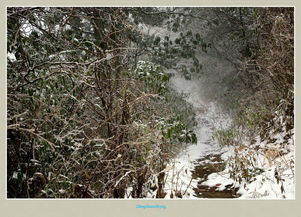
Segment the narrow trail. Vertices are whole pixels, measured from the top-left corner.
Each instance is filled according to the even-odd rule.
[[[222,154],[226,153],[227,149],[220,146],[213,137],[214,130],[224,128],[231,122],[231,119],[217,106],[215,102],[209,99],[203,95],[202,85],[199,80],[187,80],[176,72],[171,81],[171,87],[176,91],[185,95],[185,99],[193,106],[196,116],[197,125],[195,130],[198,140],[197,144],[191,144],[176,157],[170,166],[171,170],[169,170],[165,190],[167,194],[166,198],[172,198],[175,196],[186,198],[234,198],[238,197],[237,190],[230,182],[223,190],[218,190],[218,186],[213,187],[209,187],[201,183],[207,180],[208,175],[213,173],[220,172],[224,170],[225,163],[222,158]]]
[[[204,67],[204,72],[207,73],[207,79],[203,80],[198,78],[189,80],[185,79],[180,73],[173,70],[169,72],[174,75],[169,82],[171,86],[176,92],[185,94],[185,100],[192,105],[196,116],[197,125],[194,130],[198,140],[197,144],[192,144],[187,147],[167,166],[166,171],[167,171],[164,190],[167,193],[165,198],[172,198],[176,197],[183,198],[235,198],[239,196],[236,192],[239,189],[233,188],[233,183],[229,183],[225,188],[218,189],[218,186],[213,187],[209,187],[203,184],[207,179],[210,174],[223,171],[225,163],[222,156],[230,150],[226,147],[222,147],[213,139],[213,134],[216,129],[224,129],[231,123],[231,119],[218,105],[216,99],[222,97],[227,86],[226,82],[222,82],[224,77],[236,70],[234,66],[225,59],[217,55],[215,50],[209,48],[207,52],[198,51],[197,56],[200,62]],[[154,35],[162,37],[167,36],[172,40],[178,37],[178,34],[161,27],[148,27],[140,24],[141,31],[147,35]],[[179,62],[187,63],[184,58]],[[199,32],[205,35],[205,32]]]
[[[194,78],[188,80],[181,76],[180,72],[170,70],[170,73],[174,75],[170,81],[170,85],[176,92],[183,93],[186,101],[192,105],[195,113],[197,125],[194,130],[198,140],[197,144],[190,144],[183,150],[166,166],[165,173],[165,183],[164,190],[166,194],[165,198],[184,198],[188,199],[205,198],[267,198],[271,199],[280,198],[294,198],[294,170],[286,162],[294,162],[294,141],[292,137],[288,142],[287,140],[288,154],[275,159],[275,164],[271,166],[269,161],[263,153],[252,152],[247,151],[257,147],[267,147],[267,145],[274,147],[278,144],[283,144],[283,140],[286,136],[282,134],[271,131],[271,135],[276,142],[264,141],[257,137],[255,144],[245,151],[239,153],[246,158],[255,153],[256,157],[251,160],[255,162],[251,169],[261,168],[265,171],[261,174],[257,174],[251,182],[246,181],[238,182],[230,176],[229,170],[231,169],[226,161],[231,160],[235,154],[235,147],[221,147],[213,137],[216,130],[225,129],[231,125],[231,119],[229,114],[221,108],[228,108],[227,94],[229,89],[233,87],[233,79],[238,73],[236,64],[232,60],[227,57],[227,50],[225,54],[219,50],[221,44],[215,43],[214,48],[210,48],[205,52],[198,50],[195,55],[202,67],[202,71]],[[178,33],[170,31],[166,28],[149,26],[141,24],[140,26],[142,34],[163,37],[168,36],[172,42],[179,36]],[[201,22],[197,22],[186,29],[199,34],[206,40],[209,29],[207,25]],[[275,176],[276,166],[282,169],[284,180],[280,183]],[[177,60],[174,66],[188,65],[191,64],[187,59],[181,58]],[[282,115],[274,121],[284,124]],[[295,129],[291,129],[286,135],[292,135]],[[281,183],[287,186],[284,193]],[[154,194],[149,196],[154,198]],[[239,56],[239,53],[233,56]],[[250,144],[246,140],[246,144]]]

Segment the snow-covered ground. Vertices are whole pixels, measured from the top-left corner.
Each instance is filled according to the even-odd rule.
[[[236,147],[221,147],[213,138],[213,133],[215,129],[224,129],[231,123],[231,119],[225,114],[219,108],[214,102],[209,100],[202,96],[202,84],[196,80],[187,80],[175,72],[175,76],[171,79],[171,86],[177,91],[185,94],[187,102],[192,104],[196,113],[196,119],[198,124],[195,130],[199,143],[190,145],[183,151],[167,166],[166,171],[167,178],[164,191],[168,193],[165,198],[175,198],[177,195],[183,198],[190,199],[197,198],[194,190],[197,186],[200,178],[192,179],[192,172],[199,163],[198,159],[202,157],[210,155],[221,154],[221,158],[226,162],[224,171],[210,174],[207,180],[201,184],[211,187],[219,186],[215,189],[221,191],[225,189],[227,185],[232,185],[239,189],[237,193],[241,195],[238,199],[294,199],[295,186],[294,151],[294,142],[292,138],[285,142],[283,139],[288,133],[293,136],[294,130],[292,129],[287,133],[285,129],[285,124],[281,116],[276,116],[275,121],[284,126],[281,132],[270,132],[270,143],[265,140],[261,142],[259,136],[255,143],[251,145],[247,140],[245,145]],[[235,164],[244,164],[249,173],[250,180],[240,180],[239,183],[236,177],[244,177],[239,175],[240,169],[236,175]]]
[[[233,167],[229,163],[224,171],[218,173],[214,173],[209,176],[207,181],[203,183],[204,185],[213,186],[219,185],[218,190],[223,190],[227,184],[232,184],[240,189],[236,192],[242,195],[238,199],[295,199],[295,184],[294,151],[294,141],[291,139],[281,147],[276,144],[281,144],[281,140],[285,136],[277,133],[274,138],[278,136],[279,140],[269,144],[265,141],[261,141],[258,137],[255,144],[250,145],[237,148],[233,148],[227,152],[222,156],[225,161],[235,161],[236,156],[240,158],[240,162],[246,162],[246,168],[250,171],[261,171],[257,174],[253,175],[250,181],[243,180],[239,183],[229,176],[232,170],[233,172]]]
[[[192,171],[197,164],[197,160],[204,156],[223,153],[229,149],[227,148],[221,148],[213,138],[213,130],[227,127],[231,120],[218,108],[214,102],[210,102],[204,97],[202,97],[202,87],[200,82],[196,80],[187,80],[176,72],[175,73],[171,80],[171,87],[175,90],[186,95],[186,100],[193,105],[196,115],[196,120],[198,124],[195,129],[198,140],[197,144],[191,144],[174,159],[167,167],[167,179],[164,190],[167,194],[165,198],[168,198],[179,193],[185,198],[196,198],[193,188],[197,187],[198,179],[192,179]]]
[[[195,110],[197,124],[195,131],[198,140],[197,144],[191,144],[176,157],[166,168],[166,177],[165,191],[167,194],[165,198],[171,198],[180,197],[188,199],[198,198],[193,189],[197,187],[200,178],[193,179],[192,174],[195,167],[200,165],[199,159],[205,156],[214,155],[220,155],[225,162],[226,167],[223,171],[210,174],[202,185],[214,186],[218,190],[224,190],[228,184],[239,189],[237,193],[241,195],[238,199],[251,199],[255,198],[264,199],[293,199],[295,190],[294,149],[294,142],[291,138],[287,141],[282,141],[286,134],[290,133],[293,135],[294,129],[287,133],[283,128],[282,132],[270,132],[270,138],[275,140],[271,143],[264,141],[260,141],[260,137],[256,138],[256,143],[251,144],[247,141],[243,146],[235,147],[221,147],[213,137],[214,131],[218,129],[226,129],[231,123],[231,118],[219,107],[214,98],[218,97],[218,93],[212,93],[211,86],[216,84],[216,76],[222,81],[222,77],[234,70],[232,65],[225,60],[208,53],[198,53],[201,64],[214,79],[203,83],[199,79],[193,80],[187,80],[178,73],[173,71],[174,75],[170,82],[171,86],[174,90],[185,94],[187,102],[191,103]],[[178,36],[177,33],[170,32],[163,28],[146,26],[141,24],[139,27],[140,31],[147,35],[153,35],[163,37],[167,35],[173,40]],[[240,163],[245,161],[246,168],[253,173],[248,181],[243,180],[239,181],[234,179],[241,174],[235,174],[234,168],[239,160]],[[282,115],[277,115],[276,117],[279,124],[285,126]],[[225,87],[219,82],[222,94]],[[156,192],[150,194],[149,198],[153,198]],[[212,91],[216,90],[216,86]]]

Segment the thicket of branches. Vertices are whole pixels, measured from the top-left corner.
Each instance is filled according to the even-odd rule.
[[[215,28],[220,31],[224,37],[228,42],[228,46],[236,47],[240,52],[239,58],[229,54],[228,58],[236,59],[236,64],[239,72],[230,79],[232,83],[232,89],[225,98],[229,102],[233,104],[229,107],[236,111],[236,123],[254,134],[261,132],[261,134],[267,133],[267,126],[272,125],[271,120],[276,116],[275,112],[287,119],[288,129],[293,129],[294,105],[294,12],[293,8],[230,8],[226,9],[216,9],[215,12],[219,17],[216,22],[221,22],[215,24]],[[231,98],[235,100],[234,104]]]
[[[126,189],[131,188],[131,197],[145,197],[148,189],[157,189],[157,197],[163,197],[164,173],[165,165],[178,148],[181,142],[196,142],[196,137],[190,130],[193,124],[191,117],[191,108],[174,93],[170,91],[167,85],[170,75],[165,73],[162,66],[148,61],[139,61],[144,49],[141,44],[148,36],[142,35],[134,22],[129,21],[130,10],[136,16],[135,21],[139,20],[139,11],[135,13],[132,8],[8,8],[7,35],[8,40],[7,97],[8,116],[7,121],[7,167],[8,197],[59,197],[63,198],[76,197],[121,198],[128,197]]]
[[[236,56],[230,54],[227,58],[238,67],[237,74],[234,74],[229,83],[233,85],[225,96],[225,100],[229,109],[233,111],[234,119],[231,129],[216,131],[216,136],[221,144],[236,146],[238,151],[240,148],[245,149],[245,155],[237,151],[235,156],[232,160],[231,165],[233,172],[231,176],[236,180],[240,182],[244,179],[247,183],[254,177],[264,171],[258,169],[254,163],[253,153],[262,155],[268,158],[270,163],[274,160],[294,150],[290,145],[294,139],[294,119],[294,8],[229,8],[225,9],[216,9],[215,13],[220,16],[217,20],[221,23],[214,23],[215,28],[223,33],[224,39],[228,42],[228,46],[240,51],[240,55]],[[275,177],[279,182],[285,175],[281,171],[286,170],[283,168],[276,168],[280,170],[275,173]],[[286,162],[286,167],[290,168],[294,177],[294,161]],[[223,32],[230,28],[223,28],[228,25],[233,27],[231,31]],[[246,141],[250,142],[250,147],[246,146]],[[265,145],[258,146],[258,141]],[[283,192],[284,188],[280,190]]]
[[[128,196],[126,189],[130,189],[131,197],[145,197],[148,189],[157,190],[157,197],[163,197],[164,169],[169,159],[177,150],[183,142],[196,142],[196,137],[191,130],[193,125],[192,110],[179,96],[170,90],[167,84],[170,77],[166,69],[177,69],[188,79],[198,74],[200,79],[215,76],[214,72],[206,75],[199,57],[199,53],[209,51],[209,55],[217,55],[230,62],[237,69],[229,74],[224,73],[223,82],[229,87],[221,101],[235,116],[233,129],[216,133],[222,143],[235,145],[240,144],[239,138],[247,136],[251,138],[259,134],[262,139],[267,139],[270,130],[273,126],[281,131],[282,126],[274,126],[273,119],[277,115],[283,117],[287,132],[294,127],[293,119],[294,83],[294,19],[293,8],[91,8],[7,8],[7,47],[8,51],[7,78],[7,160],[7,169],[8,197],[79,197],[122,198]],[[166,35],[149,35],[141,30],[141,24],[166,28]],[[286,139],[292,138],[291,133]]]

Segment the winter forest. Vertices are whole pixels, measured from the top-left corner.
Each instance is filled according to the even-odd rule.
[[[7,7],[7,198],[117,198],[130,199],[134,198],[195,199],[209,198],[256,199],[295,199],[294,98],[294,8],[286,7]]]

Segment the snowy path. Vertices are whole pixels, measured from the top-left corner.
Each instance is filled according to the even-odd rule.
[[[285,142],[289,153],[273,160],[278,165],[277,168],[281,170],[282,182],[278,183],[275,177],[276,166],[269,165],[265,155],[254,150],[259,147],[267,147],[276,148],[277,144],[281,144],[285,134],[274,134],[272,131],[270,136],[277,140],[275,144],[267,144],[256,137],[256,144],[250,145],[247,141],[243,145],[249,147],[238,154],[246,158],[255,153],[254,164],[265,172],[254,177],[254,181],[238,183],[231,179],[229,173],[229,166],[225,166],[225,161],[232,158],[234,154],[235,147],[220,147],[214,139],[213,134],[216,129],[224,129],[231,125],[231,119],[218,105],[215,99],[222,99],[229,85],[224,82],[224,78],[229,77],[236,71],[235,67],[224,58],[216,54],[214,50],[208,50],[208,52],[198,52],[197,55],[207,77],[203,84],[201,79],[187,80],[178,73],[173,71],[174,76],[170,79],[171,86],[175,91],[185,94],[187,102],[191,103],[195,111],[196,116],[196,120],[198,124],[194,130],[198,140],[197,144],[190,145],[177,156],[166,168],[166,181],[164,190],[167,194],[164,198],[186,198],[190,199],[202,197],[205,198],[211,198],[240,197],[240,199],[253,198],[276,199],[284,198],[289,199],[294,198],[294,188],[295,184],[294,177],[294,142],[292,138]],[[160,36],[162,38],[167,35],[172,41],[178,36],[177,33],[167,31],[167,29],[163,28],[140,25],[141,30],[144,34]],[[275,121],[282,120],[282,116],[276,117]],[[288,134],[294,134],[293,128]],[[150,199],[155,195],[149,195]]]
[[[203,95],[206,88],[202,89],[202,85],[199,80],[187,80],[175,72],[175,76],[171,80],[171,85],[173,89],[186,95],[185,99],[192,104],[196,114],[196,120],[198,124],[195,129],[198,140],[197,144],[190,145],[180,153],[166,169],[166,174],[167,178],[164,190],[167,194],[165,198],[172,198],[176,197],[189,199],[198,198],[236,198],[245,199],[249,198],[274,199],[294,199],[294,187],[294,140],[290,139],[284,143],[283,139],[288,132],[276,133],[270,132],[270,137],[275,139],[274,143],[269,144],[265,141],[256,138],[256,143],[252,145],[246,142],[247,148],[239,152],[240,157],[246,159],[253,155],[253,163],[256,168],[260,168],[263,172],[257,175],[249,182],[243,181],[239,183],[230,178],[229,167],[225,165],[225,161],[234,155],[235,147],[220,147],[214,139],[213,134],[214,130],[227,128],[231,123],[231,119],[218,106],[213,99],[209,99]],[[279,156],[271,163],[268,156],[257,151],[256,148],[260,147],[263,149],[269,147],[275,148],[281,144],[285,144],[285,149],[277,148],[287,152],[287,154]],[[281,171],[281,181],[277,180],[276,171]],[[276,117],[275,122],[283,120],[282,116]],[[294,130],[292,128],[289,133],[293,134]],[[283,127],[286,124],[282,123]]]
[[[230,119],[219,110],[215,103],[207,99],[201,94],[203,91],[200,81],[194,80],[187,80],[176,73],[171,80],[171,87],[178,92],[185,94],[187,102],[191,103],[196,113],[196,120],[198,124],[195,130],[198,140],[197,144],[190,145],[176,157],[172,163],[167,168],[167,181],[165,187],[167,194],[165,198],[169,198],[176,194],[180,195],[181,194],[183,198],[196,198],[194,190],[200,180],[200,178],[193,177],[193,171],[200,163],[198,160],[203,157],[210,155],[219,155],[226,151],[219,146],[213,138],[213,130],[217,128],[224,128],[230,123]]]

